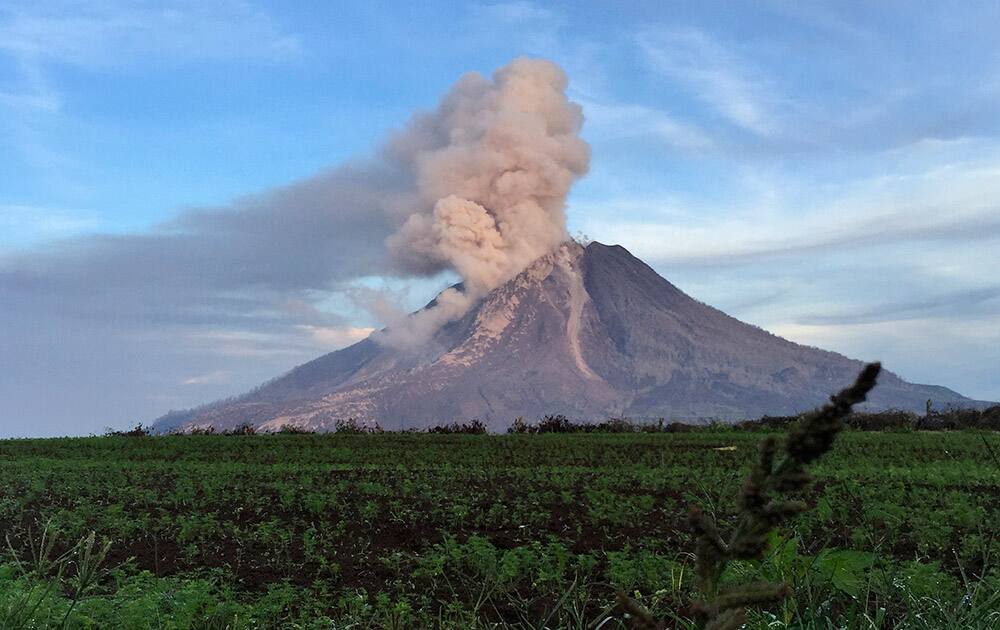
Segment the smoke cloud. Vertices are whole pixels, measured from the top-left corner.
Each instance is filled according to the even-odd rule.
[[[396,325],[382,340],[402,345],[419,343],[445,322],[462,315],[476,299],[513,276],[567,238],[565,199],[574,181],[587,172],[590,154],[588,145],[579,135],[583,121],[581,107],[566,98],[567,76],[550,61],[520,58],[496,72],[491,80],[472,72],[459,80],[434,112],[415,116],[406,129],[391,140],[386,154],[412,174],[415,189],[412,200],[401,207],[401,227],[385,241],[393,268],[403,274],[430,274],[450,268],[463,278],[464,292],[448,289],[438,297],[435,305]]]

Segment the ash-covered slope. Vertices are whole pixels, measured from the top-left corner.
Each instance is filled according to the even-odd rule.
[[[353,419],[391,429],[428,426],[457,420],[482,419],[493,429],[504,429],[517,415],[532,419],[551,412],[585,420],[599,420],[615,414],[638,419],[739,419],[799,412],[816,406],[854,377],[862,364],[838,354],[792,343],[690,298],[621,247],[594,243],[585,248],[569,242],[490,293],[459,320],[447,324],[420,351],[404,351],[381,344],[373,337],[309,362],[237,399],[163,417],[154,426],[162,430],[212,426],[224,430],[247,422],[265,430],[288,424],[319,430],[333,429],[338,420]],[[910,384],[885,371],[866,405],[870,409],[896,408],[921,411],[929,397],[938,405],[981,406],[976,402],[943,387]]]

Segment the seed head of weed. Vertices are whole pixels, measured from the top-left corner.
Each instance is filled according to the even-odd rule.
[[[760,559],[766,550],[769,532],[807,509],[806,504],[793,498],[808,487],[811,478],[806,467],[831,449],[837,435],[844,427],[843,419],[851,413],[853,405],[863,402],[876,383],[881,367],[877,362],[865,366],[852,385],[832,396],[828,404],[802,417],[789,431],[782,447],[775,438],[766,438],[760,444],[757,458],[737,497],[738,524],[727,540],[721,533],[717,523],[698,508],[692,508],[689,522],[695,537],[695,548],[698,597],[691,607],[691,612],[705,630],[735,629],[745,623],[747,607],[771,604],[781,601],[790,593],[784,584],[758,583],[719,588],[722,575],[729,561]],[[656,620],[637,602],[619,593],[619,605],[639,628],[663,628],[666,624]]]

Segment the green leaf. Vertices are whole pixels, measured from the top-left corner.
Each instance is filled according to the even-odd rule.
[[[796,537],[786,538],[780,534],[777,530],[772,530],[768,535],[768,539],[769,557],[773,566],[781,573],[782,578],[787,578],[789,574],[793,572],[796,560],[798,557],[798,540]]]
[[[833,516],[833,508],[830,502],[827,498],[823,497],[818,500],[815,509],[815,514],[821,522],[829,522]]]
[[[817,556],[814,568],[824,580],[828,581],[837,589],[853,597],[857,597],[864,582],[865,571],[873,564],[874,557],[871,553],[847,550],[826,550]]]

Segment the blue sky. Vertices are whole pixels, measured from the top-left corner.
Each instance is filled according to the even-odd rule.
[[[272,195],[308,195],[312,179],[367,157],[415,111],[430,109],[463,72],[489,73],[521,54],[552,59],[569,73],[569,95],[583,106],[592,154],[591,171],[570,193],[570,229],[606,243],[621,243],[691,295],[793,340],[883,362],[907,380],[943,384],[976,398],[1000,400],[1000,47],[995,40],[1000,4],[982,3],[637,2],[490,3],[164,2],[14,2],[0,7],[0,435],[84,433],[127,424],[242,391],[294,365],[356,339],[377,323],[353,305],[342,284],[323,283],[321,262],[297,260],[295,248],[275,249],[281,262],[252,297],[220,271],[210,282],[184,284],[207,266],[240,264],[231,242],[219,237],[218,260],[188,254],[188,272],[171,272],[177,260],[144,256],[141,244],[150,233],[184,232],[219,208],[251,207]],[[375,270],[360,283],[401,291],[415,307],[449,281],[382,278]],[[126,283],[120,262],[97,263],[106,244],[136,248],[134,276]]]

